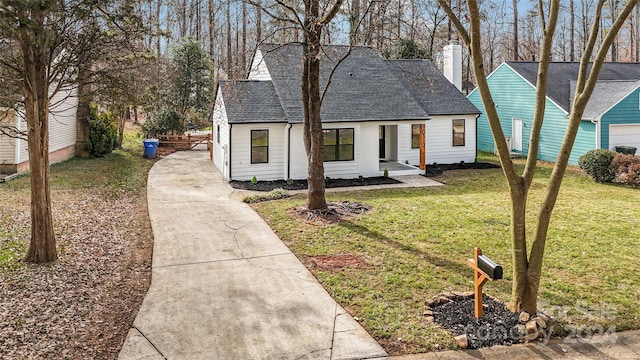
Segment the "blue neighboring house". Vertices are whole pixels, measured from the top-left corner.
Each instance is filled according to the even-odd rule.
[[[598,82],[590,101],[586,108],[569,161],[575,165],[581,155],[592,149],[603,148],[614,150],[616,146],[631,146],[640,149],[640,63],[604,63]],[[508,140],[512,152],[526,155],[535,106],[535,89],[538,62],[504,62],[488,76],[488,81],[504,133]],[[540,138],[539,160],[555,162],[565,132],[579,68],[579,63],[549,63],[549,72],[545,116]],[[495,152],[495,144],[485,113],[479,92],[475,89],[468,95],[468,99],[484,113],[477,119],[477,145],[479,150]]]

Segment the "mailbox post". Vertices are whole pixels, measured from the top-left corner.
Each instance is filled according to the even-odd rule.
[[[479,246],[474,249],[474,259],[468,259],[469,264],[474,270],[474,312],[476,319],[481,319],[483,314],[482,299],[482,286],[489,280],[497,280],[502,279],[503,271],[502,267],[483,254]]]

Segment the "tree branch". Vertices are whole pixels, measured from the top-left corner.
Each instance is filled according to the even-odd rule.
[[[470,48],[471,40],[468,31],[464,27],[449,5],[445,0],[437,0],[438,3],[452,22],[462,38],[463,41],[468,48]],[[477,9],[477,5],[474,0],[472,1]],[[468,6],[471,7],[471,2],[468,2]]]
[[[330,10],[323,17],[318,20],[318,25],[323,26],[324,26],[330,22],[336,15],[342,6],[343,0],[337,0],[336,2]]]
[[[541,53],[536,84],[536,94],[535,107],[530,135],[528,154],[523,175],[525,185],[528,189],[532,181],[535,173],[537,162],[539,148],[540,134],[545,115],[548,74],[549,65],[553,43],[553,38],[555,33],[559,12],[560,4],[560,0],[551,0],[548,25],[542,29],[543,33],[543,42],[541,46]],[[538,4],[541,14],[544,6],[542,0],[540,0]],[[543,19],[542,23],[545,23]]]

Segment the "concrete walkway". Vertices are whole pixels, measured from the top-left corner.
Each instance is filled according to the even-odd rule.
[[[258,215],[245,204],[231,198],[233,190],[221,177],[209,161],[207,152],[190,151],[175,153],[157,162],[149,173],[148,190],[148,206],[154,237],[152,283],[119,355],[120,360],[141,359],[149,360],[162,359],[357,359],[385,357],[386,353],[350,315],[336,303]]]

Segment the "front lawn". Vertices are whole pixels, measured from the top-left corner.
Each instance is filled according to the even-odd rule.
[[[51,166],[52,208],[59,260],[49,264],[28,264],[20,261],[27,251],[30,239],[30,175],[23,175],[0,185],[0,301],[0,359],[116,359],[119,351],[150,283],[151,269],[152,234],[146,204],[146,186],[147,174],[154,162],[143,158],[142,139],[136,135],[137,129],[129,128],[125,135],[123,148],[101,158],[89,159],[74,159]]]
[[[424,300],[445,291],[473,291],[472,271],[466,263],[476,245],[505,268],[504,280],[488,283],[484,292],[508,303],[510,296],[512,275],[509,198],[501,169],[448,171],[436,178],[448,186],[433,188],[362,191],[328,194],[328,201],[356,200],[373,206],[374,210],[360,218],[323,227],[299,222],[285,213],[288,208],[304,204],[306,199],[300,195],[286,199],[252,205],[293,251],[311,270],[333,297],[353,315],[392,354],[430,351],[455,347],[452,336],[437,325],[428,323],[424,315]],[[557,326],[554,334],[567,334],[575,326],[585,327],[583,331],[640,329],[640,273],[638,269],[640,258],[640,190],[594,183],[577,169],[570,169],[566,175],[554,213],[548,238],[539,300],[540,308],[555,317],[566,329],[559,331]],[[313,257],[341,253],[359,256],[367,262],[366,266],[321,271]],[[538,204],[551,171],[550,166],[542,164],[534,182],[529,202]],[[534,217],[537,209],[534,205],[529,215]]]

